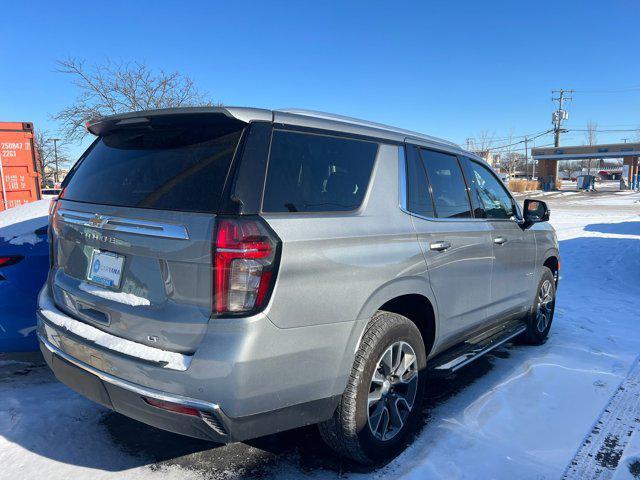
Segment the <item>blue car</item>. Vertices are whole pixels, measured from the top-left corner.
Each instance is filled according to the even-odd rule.
[[[39,350],[36,335],[36,317],[35,313],[38,293],[45,281],[49,266],[49,248],[47,230],[49,200],[43,200],[0,212],[0,352],[22,352]]]

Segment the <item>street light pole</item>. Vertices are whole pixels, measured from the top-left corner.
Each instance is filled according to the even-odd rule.
[[[528,158],[528,137],[526,136],[524,137],[525,149],[525,179],[529,180]]]
[[[535,177],[536,162],[535,161],[532,156],[532,173],[531,178],[532,182]],[[536,147],[535,146],[535,137],[532,139],[533,143],[532,148]]]
[[[54,154],[55,166],[54,179],[54,183],[57,184],[59,180],[59,167],[58,163],[57,146],[57,142],[61,140],[62,139],[56,138],[54,138],[49,140],[54,142]]]

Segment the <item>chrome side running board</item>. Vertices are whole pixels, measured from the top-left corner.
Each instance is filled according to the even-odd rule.
[[[525,323],[520,321],[504,327],[496,333],[490,336],[476,342],[468,341],[452,349],[439,354],[428,362],[428,368],[431,374],[440,376],[441,375],[445,376],[453,373],[499,346],[505,343],[524,332],[527,328]]]
[[[61,209],[57,213],[60,219],[66,223],[105,230],[142,235],[166,238],[185,240],[189,239],[189,235],[185,226],[173,224],[103,215],[96,214],[65,209]]]

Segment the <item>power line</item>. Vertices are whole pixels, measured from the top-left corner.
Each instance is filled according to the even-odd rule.
[[[528,142],[535,139],[553,132],[554,134],[554,146],[560,147],[560,134],[570,132],[584,132],[595,131],[592,129],[562,129],[562,121],[568,119],[568,111],[563,108],[564,104],[572,99],[571,93],[614,93],[628,91],[640,90],[640,85],[636,85],[620,89],[608,90],[570,90],[566,89],[552,90],[552,101],[558,101],[558,109],[553,112],[552,122],[555,128],[549,130],[533,134],[529,134],[497,138],[493,137],[488,139],[489,149],[493,152],[498,152],[508,148],[511,151],[525,151],[525,156],[527,156],[528,146]],[[595,132],[604,133],[629,132],[639,132],[640,128],[632,129],[596,129]],[[523,139],[503,145],[491,146],[491,143],[497,140],[512,140],[514,137]],[[466,139],[467,149],[470,149],[472,142],[476,137],[470,137]],[[510,148],[524,143],[524,148],[515,149]],[[558,97],[554,97],[555,93]]]
[[[536,135],[543,133],[547,133],[549,131],[539,131],[531,133],[519,135],[513,135],[502,137],[493,137],[490,139],[494,141],[507,140],[512,140],[515,138],[523,138],[528,137],[530,138]]]
[[[589,94],[592,93],[624,93],[636,91],[640,91],[640,85],[635,85],[633,86],[625,87],[617,89],[602,89],[580,90],[573,90],[573,92],[582,94],[585,93]]]
[[[497,153],[508,148],[512,151],[525,151],[525,148],[509,148],[522,144],[526,144],[530,141],[544,136],[553,133],[555,129],[551,129],[531,136],[525,135],[523,139],[508,144],[495,146],[489,146],[488,149]],[[640,127],[639,129],[609,129],[595,130],[596,132],[601,133],[632,132],[636,132],[640,131]],[[575,129],[563,129],[561,133],[578,132],[588,132],[588,129]],[[555,144],[551,143],[552,144],[536,146],[535,148],[540,148],[546,146],[552,146]],[[577,137],[569,135],[565,138],[575,138]]]
[[[528,147],[529,151],[530,150],[534,148],[542,148],[552,146],[554,145],[553,141],[552,143],[550,143]],[[524,152],[526,148],[522,147],[520,148],[515,148],[510,150],[510,153],[520,152]],[[492,148],[491,150],[493,152],[494,152]]]
[[[608,128],[621,127],[636,127],[640,129],[640,122],[635,122],[637,123],[616,124],[602,124],[598,123],[599,128],[600,127]]]
[[[593,130],[587,129],[572,129],[574,128],[566,130],[564,131],[584,132],[593,131],[602,133],[611,132],[635,132],[640,131],[640,128],[630,129],[597,129]]]
[[[555,131],[552,129],[548,130],[532,136],[525,136],[525,139],[515,142],[509,144],[496,146],[494,147],[490,147],[490,150],[494,151],[504,149],[513,146],[521,144],[537,138],[541,137]]]
[[[514,139],[518,139],[527,137],[531,138],[539,134],[549,132],[547,131],[538,131],[536,132],[518,135],[512,135],[501,137],[497,137],[491,136],[484,139],[480,138],[480,139],[476,136],[466,137],[466,143],[474,142],[477,140],[486,140],[487,143],[491,143],[497,141],[502,141],[507,140],[511,141]]]

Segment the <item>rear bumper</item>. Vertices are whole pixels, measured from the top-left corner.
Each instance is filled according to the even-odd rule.
[[[169,394],[137,385],[103,372],[74,358],[53,345],[39,334],[40,348],[47,363],[59,380],[74,390],[93,401],[127,416],[162,429],[189,436],[217,442],[226,443],[234,440],[228,429],[223,422],[224,415],[218,405],[200,400]],[[189,415],[171,412],[150,405],[144,401],[144,397],[172,403],[198,410],[200,415]]]
[[[90,339],[81,336],[82,330],[65,328],[68,324],[81,323],[51,305],[46,286],[41,293],[38,314],[38,337],[43,355],[58,379],[84,396],[111,409],[140,421],[172,432],[222,443],[241,441],[319,422],[330,418],[338,403],[344,386],[330,387],[336,383],[335,373],[329,372],[325,380],[303,368],[286,370],[282,367],[310,363],[309,348],[297,333],[293,342],[288,336],[292,333],[275,328],[268,319],[262,317],[241,321],[217,322],[183,370],[167,368],[161,363],[111,350]],[[144,397],[197,410],[194,414],[179,413],[154,406],[145,401]],[[333,358],[336,345],[334,340],[322,361]],[[50,321],[51,315],[63,317]]]
[[[171,432],[220,443],[228,443],[246,440],[306,425],[317,423],[330,417],[339,400],[339,396],[327,398],[246,417],[231,418],[224,414],[219,405],[196,399],[180,396],[143,387],[105,373],[72,357],[56,347],[39,335],[40,347],[46,362],[60,381],[87,398],[119,413],[142,422]],[[180,405],[198,410],[199,415],[190,415],[168,411],[145,403],[144,397]]]

